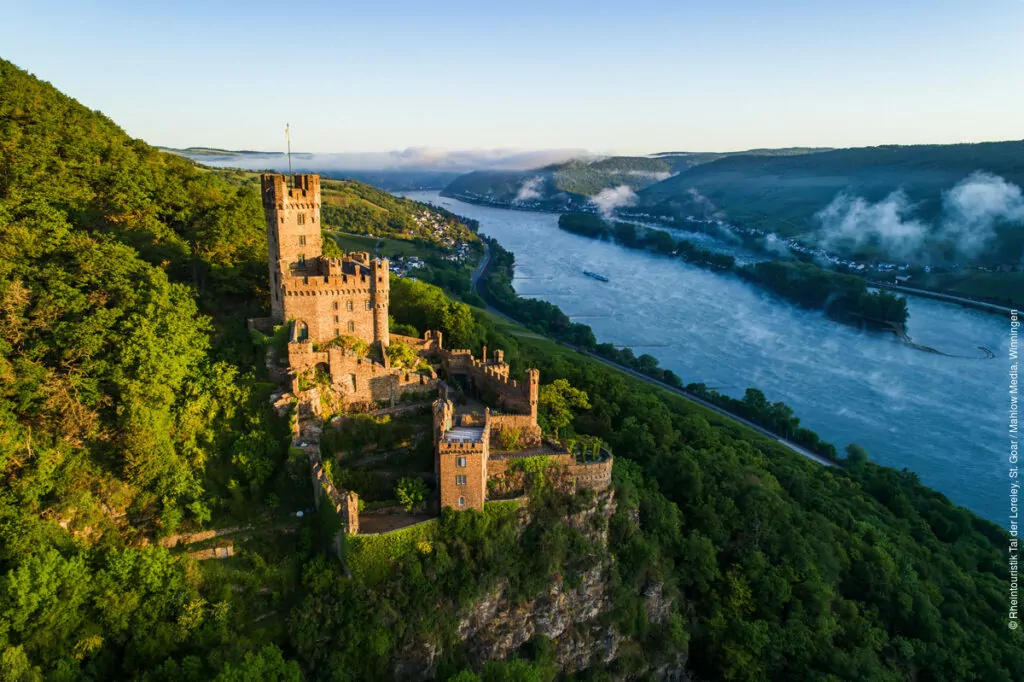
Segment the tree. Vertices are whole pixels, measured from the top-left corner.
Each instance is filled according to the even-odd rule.
[[[265,680],[271,682],[301,682],[302,674],[298,662],[285,660],[279,648],[273,645],[267,645],[255,653],[250,652],[246,653],[242,662],[237,664],[227,664],[216,678],[214,682],[246,682],[250,680]]]
[[[574,387],[566,379],[559,379],[540,388],[539,403],[544,412],[544,418],[548,427],[554,434],[557,439],[560,431],[570,425],[574,416],[574,409],[590,409],[591,407],[587,393]]]
[[[846,448],[846,454],[845,463],[850,464],[859,464],[870,460],[867,451],[861,446],[851,443]]]
[[[399,480],[395,488],[395,493],[396,497],[406,512],[420,511],[425,506],[427,493],[427,486],[421,478],[413,477],[406,477]]]
[[[397,341],[393,341],[385,349],[386,354],[391,366],[398,369],[410,369],[414,368],[420,363],[420,359],[416,351],[410,345]]]

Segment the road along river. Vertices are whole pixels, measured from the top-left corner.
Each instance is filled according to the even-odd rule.
[[[924,483],[991,520],[1006,526],[1009,323],[1003,317],[938,301],[908,296],[910,334],[914,342],[956,357],[917,351],[889,336],[862,333],[782,301],[731,275],[716,274],[679,261],[577,236],[557,229],[557,215],[478,206],[439,196],[438,192],[409,192],[408,198],[433,203],[480,222],[480,232],[496,238],[517,257],[515,288],[521,295],[548,299],[578,321],[591,325],[599,341],[631,346],[636,354],[651,353],[688,383],[699,382],[738,398],[748,386],[760,388],[770,400],[786,402],[809,428],[841,448],[850,443],[862,444],[875,462],[915,472]],[[584,269],[609,277],[607,283],[583,275]],[[985,360],[979,346],[993,350],[996,358]]]

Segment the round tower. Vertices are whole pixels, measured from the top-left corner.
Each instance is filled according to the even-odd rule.
[[[385,258],[374,258],[370,260],[371,280],[370,284],[374,319],[374,340],[380,343],[382,347],[387,347],[390,342],[388,317],[389,313],[389,294],[390,290],[389,273],[389,261]]]

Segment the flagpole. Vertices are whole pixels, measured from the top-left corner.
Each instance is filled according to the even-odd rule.
[[[289,168],[289,183],[294,187],[290,146],[290,124],[286,124],[286,132],[287,152]]]

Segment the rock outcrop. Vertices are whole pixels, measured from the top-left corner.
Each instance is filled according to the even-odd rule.
[[[511,597],[507,583],[501,582],[463,614],[457,630],[458,637],[464,642],[470,665],[479,670],[487,661],[511,659],[530,640],[542,636],[551,641],[558,666],[563,674],[579,672],[595,665],[602,667],[611,663],[622,653],[623,646],[630,643],[605,616],[612,610],[609,585],[613,561],[609,552],[605,551],[603,560],[568,584],[566,580],[555,580],[548,590],[530,599],[518,601]],[[593,505],[569,518],[569,524],[606,550],[608,545],[609,522],[616,509],[613,491],[594,494]],[[393,672],[395,678],[407,682],[433,679],[440,652],[434,644],[418,640],[406,645],[397,660]],[[671,613],[672,601],[665,596],[661,584],[652,582],[643,589],[648,621],[654,624],[664,622]],[[685,659],[648,672],[655,679],[689,681],[685,668]]]

